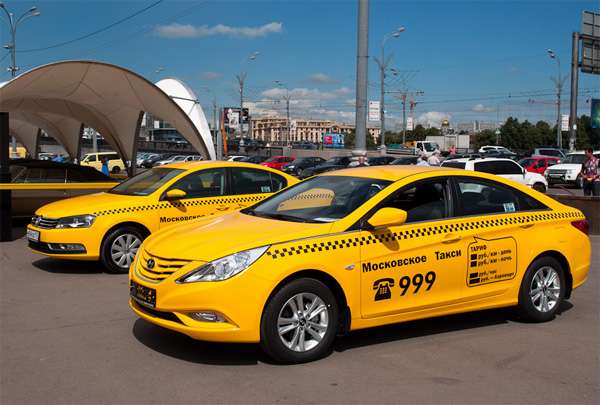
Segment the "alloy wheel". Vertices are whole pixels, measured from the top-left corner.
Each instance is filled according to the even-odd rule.
[[[116,265],[122,268],[129,268],[134,258],[141,243],[141,240],[136,235],[130,234],[123,234],[114,239],[110,251],[112,260]]]
[[[298,352],[306,352],[318,346],[327,332],[329,324],[328,311],[327,307],[323,300],[315,294],[309,293],[298,293],[289,299],[283,306],[279,314],[277,321],[277,325],[279,336],[284,345],[291,350]]]
[[[532,279],[529,294],[532,304],[538,311],[546,313],[551,311],[558,303],[560,296],[561,287],[559,274],[555,269],[549,266],[544,266],[537,270]]]

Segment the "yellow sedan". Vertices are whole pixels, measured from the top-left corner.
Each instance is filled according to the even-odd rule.
[[[102,260],[107,270],[114,273],[127,273],[141,243],[150,233],[172,225],[204,217],[212,217],[249,206],[290,185],[297,183],[297,179],[275,170],[250,164],[230,162],[207,161],[203,162],[171,164],[148,170],[120,184],[107,192],[66,199],[45,205],[37,210],[27,230],[28,245],[34,252],[57,258],[81,260]]]
[[[516,306],[524,319],[537,322],[552,320],[562,301],[587,280],[591,253],[585,217],[579,212],[527,187],[489,174],[442,168],[381,166],[340,170],[308,179],[248,208],[213,219],[209,218],[155,233],[143,243],[130,270],[130,306],[138,316],[150,322],[204,341],[259,342],[265,351],[277,361],[294,363],[314,360],[329,353],[336,335],[349,331],[417,319],[491,308]]]

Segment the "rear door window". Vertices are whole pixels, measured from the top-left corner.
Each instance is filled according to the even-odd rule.
[[[231,168],[231,180],[232,194],[250,194],[273,193],[287,186],[287,181],[281,176],[263,170],[259,170],[242,168]]]
[[[489,214],[496,214],[535,210],[541,210],[547,208],[544,204],[533,198],[517,190],[505,185],[489,180],[469,178],[459,178],[455,180],[456,185],[457,203],[456,216],[467,216]]]

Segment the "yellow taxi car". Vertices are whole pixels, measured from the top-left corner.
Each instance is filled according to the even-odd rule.
[[[313,177],[248,208],[216,218],[208,218],[155,233],[143,243],[130,270],[130,307],[142,319],[200,340],[234,342],[260,342],[265,352],[278,361],[294,363],[314,360],[328,353],[337,334],[359,329],[436,316],[497,307],[517,306],[525,319],[540,322],[552,319],[564,298],[585,282],[589,270],[591,250],[586,219],[580,212],[527,187],[489,174],[442,168],[409,166],[383,166],[346,169]]]
[[[66,199],[48,204],[38,209],[28,226],[27,233],[30,248],[37,253],[62,259],[96,260],[100,258],[109,272],[126,274],[140,245],[150,233],[168,226],[202,217],[218,215],[254,204],[275,192],[299,181],[294,178],[275,170],[250,164],[235,162],[204,161],[200,162],[171,164],[151,169],[131,178],[106,192]]]

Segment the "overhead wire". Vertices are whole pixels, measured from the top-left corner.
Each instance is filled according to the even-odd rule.
[[[106,31],[131,19],[139,15],[163,2],[165,0],[158,0],[139,10],[108,25],[84,35],[70,40],[43,47],[20,50],[16,51],[19,53],[25,53],[38,52],[53,49],[71,44],[91,37]]]

